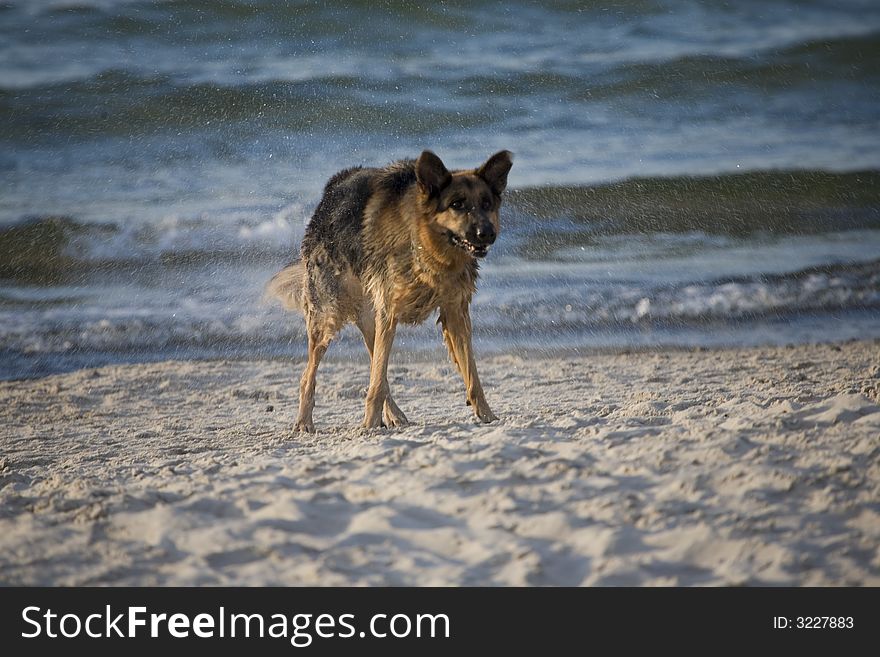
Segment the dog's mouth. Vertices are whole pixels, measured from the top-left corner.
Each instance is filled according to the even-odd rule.
[[[449,231],[448,234],[449,240],[452,245],[461,249],[468,253],[472,256],[478,258],[482,258],[486,256],[489,250],[489,245],[481,245],[475,244]]]

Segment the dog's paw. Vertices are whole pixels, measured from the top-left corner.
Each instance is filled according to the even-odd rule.
[[[367,430],[385,428],[385,424],[382,420],[382,415],[379,413],[375,413],[371,414],[367,414],[362,424],[362,428]]]
[[[487,408],[480,410],[475,413],[478,419],[483,423],[490,423],[498,420],[499,418],[492,413],[492,411]]]
[[[390,428],[397,428],[404,427],[409,425],[409,420],[405,417],[396,417],[390,416],[385,418],[385,420],[382,425],[383,427]]]
[[[294,427],[294,433],[315,433],[314,423],[310,420],[298,419]]]
[[[384,424],[388,427],[402,427],[408,425],[409,422],[404,413],[395,405],[386,403],[383,413]]]

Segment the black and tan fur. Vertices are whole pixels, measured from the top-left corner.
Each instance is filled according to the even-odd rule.
[[[304,312],[308,337],[308,361],[301,382],[296,430],[314,432],[312,416],[317,368],[332,339],[347,321],[358,325],[372,359],[363,426],[369,428],[407,424],[407,418],[391,397],[387,377],[389,356],[398,323],[419,324],[437,309],[446,346],[464,381],[468,401],[478,419],[487,423],[497,419],[488,406],[477,374],[472,347],[469,305],[476,288],[478,269],[477,258],[484,257],[500,231],[499,210],[513,156],[507,151],[498,152],[476,170],[449,171],[435,154],[425,150],[417,160],[403,160],[382,168],[355,168],[344,170],[331,178],[305,232],[299,259],[274,276],[267,287],[270,294],[280,298],[285,307]]]

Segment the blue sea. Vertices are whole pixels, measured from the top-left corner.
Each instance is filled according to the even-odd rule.
[[[480,287],[472,310],[479,353],[802,343],[880,337],[880,4],[874,0],[635,0],[596,2],[273,2],[262,0],[0,0],[0,378],[23,378],[109,363],[181,358],[300,358],[306,350],[302,319],[261,301],[263,285],[294,253],[327,177],[351,165],[380,166],[431,148],[452,168],[472,168],[501,148],[515,152],[498,245],[481,265]],[[443,350],[437,327],[430,323],[398,332],[395,360]],[[346,330],[330,354],[354,357],[363,350],[358,334]]]

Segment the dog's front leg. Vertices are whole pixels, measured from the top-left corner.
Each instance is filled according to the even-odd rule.
[[[370,381],[366,399],[366,404],[364,424],[365,428],[376,428],[382,426],[382,418],[383,406],[389,394],[387,380],[388,361],[396,330],[397,318],[380,309],[376,314],[374,346],[371,359]]]
[[[467,398],[476,416],[484,423],[489,423],[498,419],[490,409],[485,397],[477,372],[472,345],[472,327],[467,304],[441,310],[440,319],[443,329],[443,335],[453,361],[457,366],[462,376],[466,389]]]

